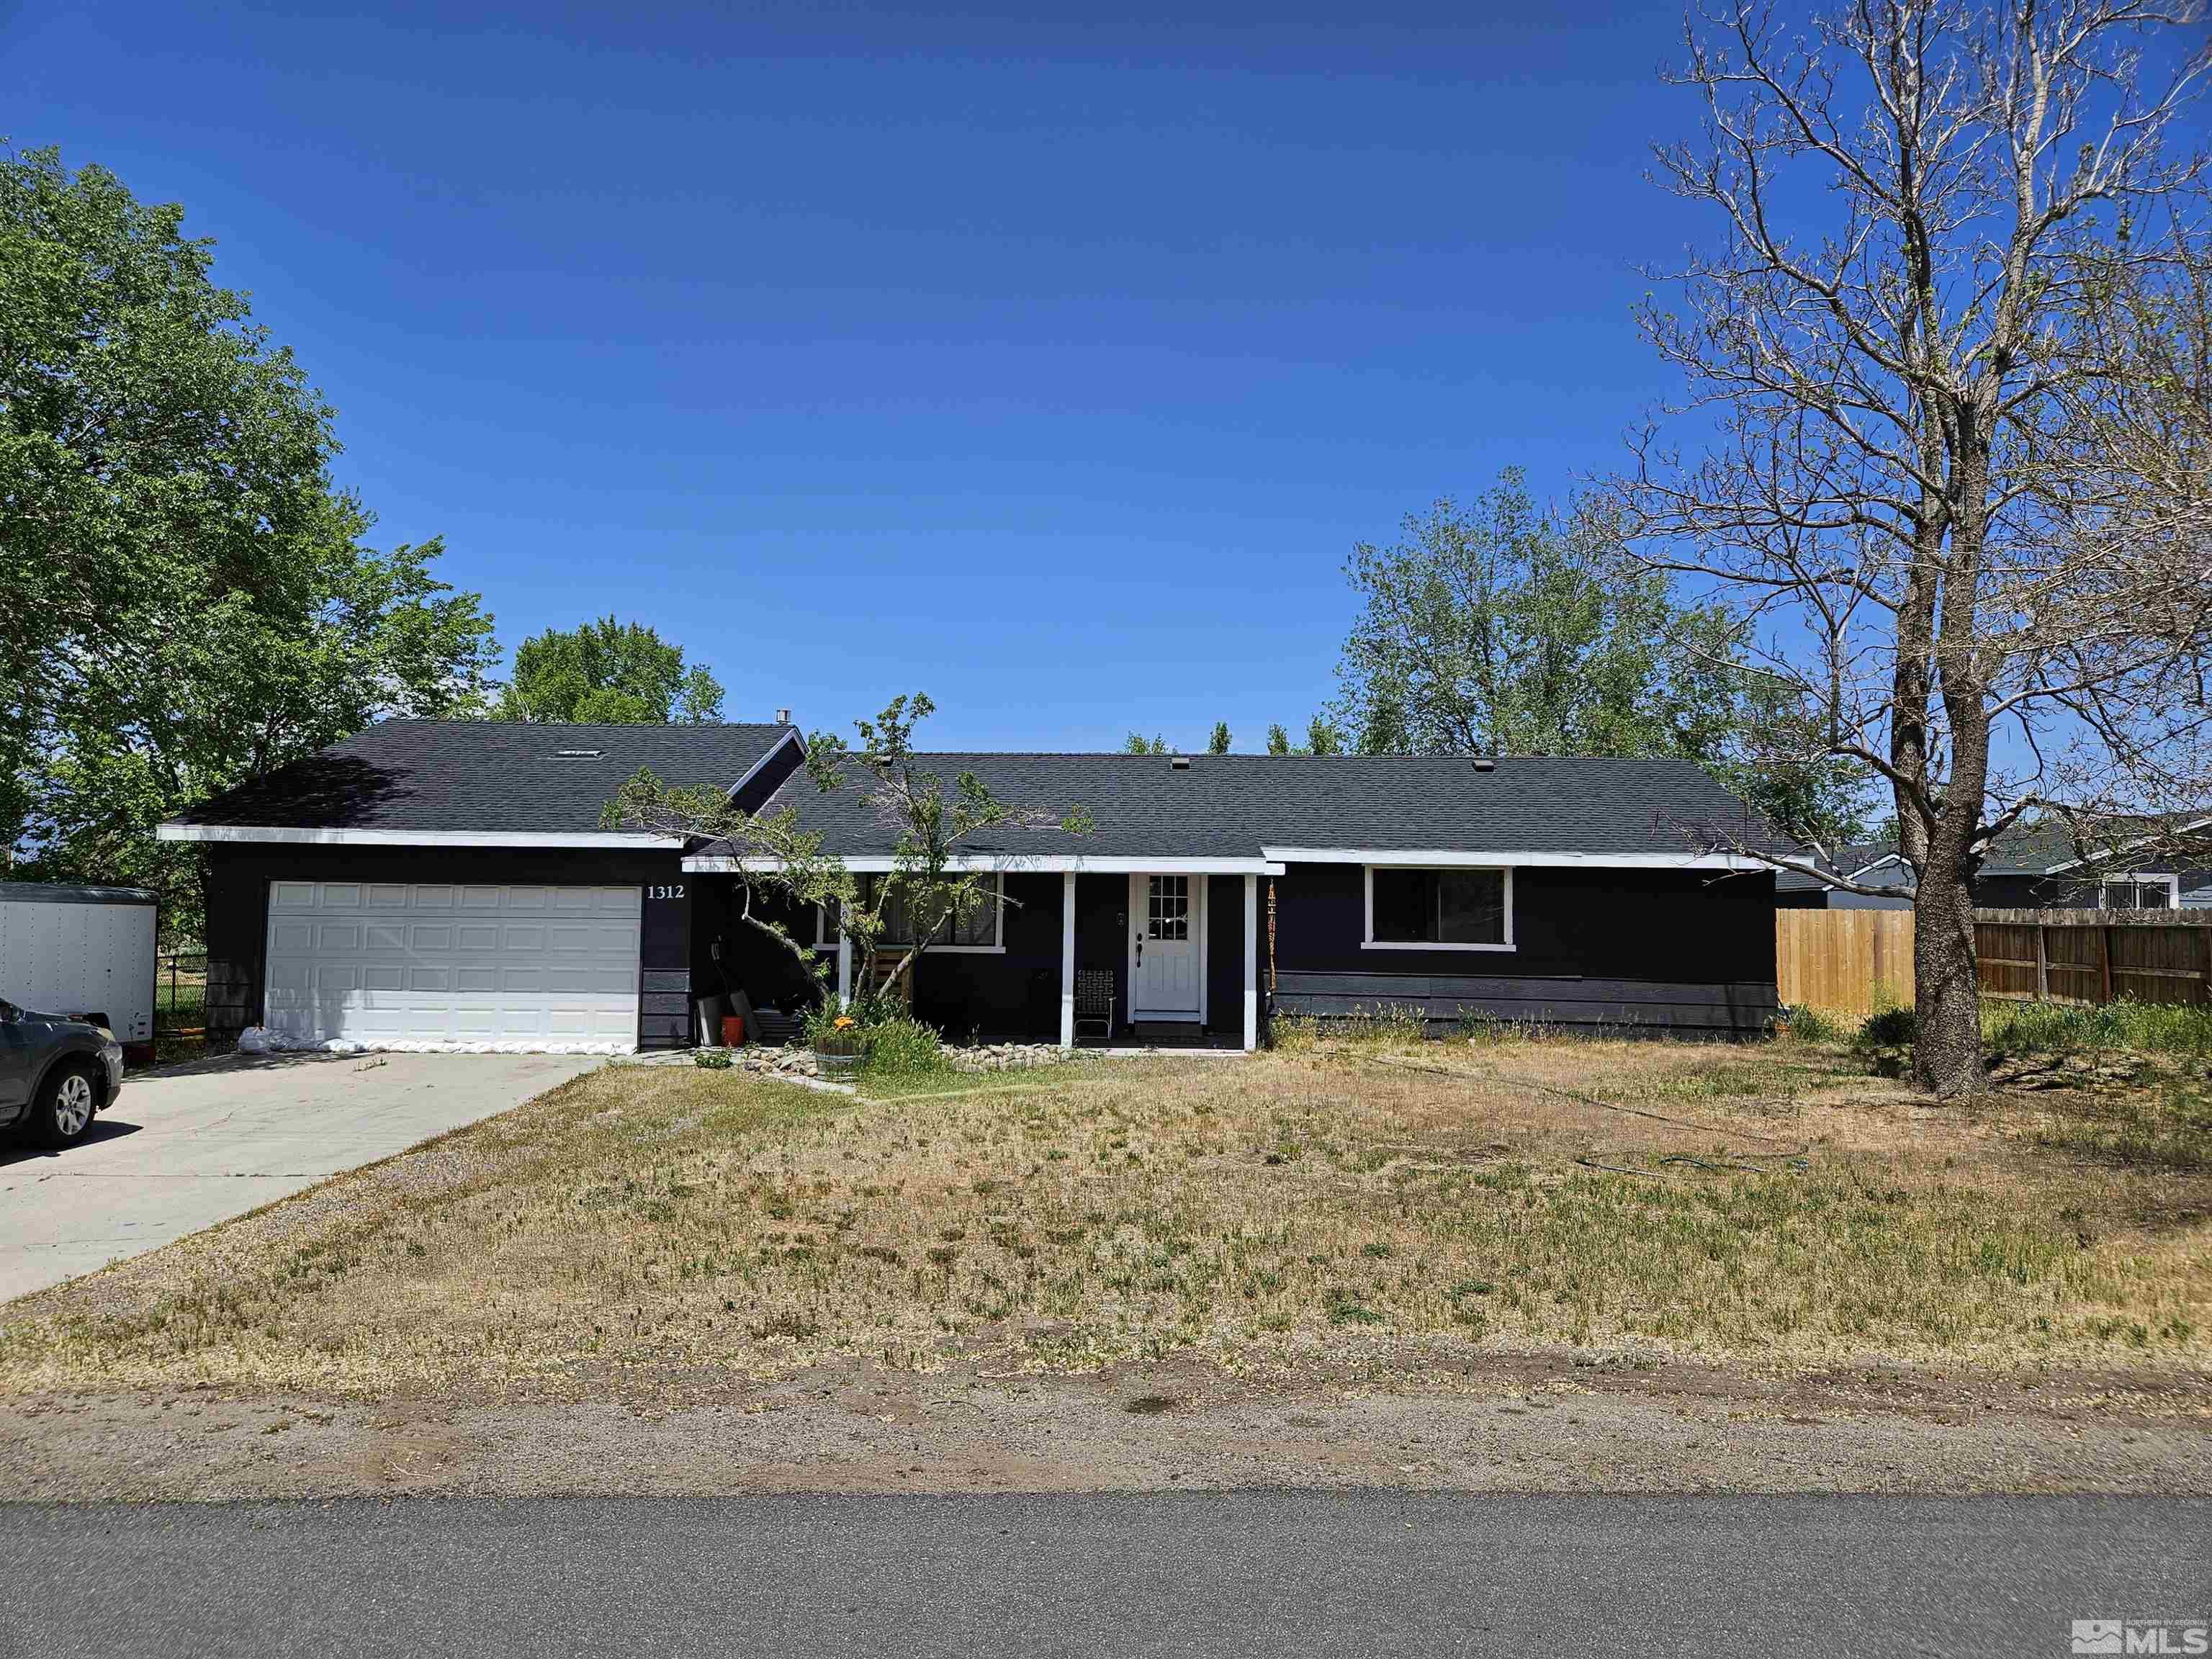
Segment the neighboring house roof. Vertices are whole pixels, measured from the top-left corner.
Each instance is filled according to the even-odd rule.
[[[2170,837],[2204,834],[2212,840],[2212,814],[2186,813],[2156,816],[2125,815],[2085,821],[2079,830],[2063,818],[2044,818],[2018,824],[2000,836],[1978,872],[1981,877],[2045,876],[2095,868],[2132,869],[2141,856],[2156,862],[2172,863]],[[1822,867],[1860,885],[1910,890],[1912,876],[1890,844],[1878,842],[1840,848]],[[1832,883],[1793,871],[1777,875],[1778,892],[1820,890]]]
[[[1528,860],[1686,866],[1717,843],[1713,830],[1776,851],[1784,845],[1745,805],[1689,761],[1505,757],[1485,771],[1468,757],[1193,756],[1183,767],[1164,755],[939,753],[915,757],[950,795],[961,773],[971,772],[1008,807],[1051,815],[1054,828],[998,828],[965,843],[974,856],[1054,862],[1152,859],[1279,863],[1319,854],[1357,852],[1535,854]],[[889,858],[898,839],[896,828],[877,815],[860,777],[825,794],[805,773],[793,773],[763,811],[793,808],[805,828],[823,833],[825,848],[847,858]],[[1058,829],[1058,818],[1080,807],[1096,825],[1084,835]],[[727,844],[702,852],[706,860],[729,854]]]
[[[1863,884],[1887,886],[1904,884],[1900,879],[1869,879],[1901,870],[1893,845],[1886,842],[1873,842],[1838,847],[1831,858],[1824,859],[1811,848],[1800,848],[1796,855],[1845,879],[1859,881]],[[1781,893],[1820,890],[1832,884],[1808,873],[1787,870],[1777,872],[1777,891]]]
[[[769,724],[587,725],[493,721],[391,720],[201,804],[161,828],[167,839],[331,839],[412,836],[481,836],[489,831],[575,845],[635,843],[649,838],[602,833],[600,811],[623,781],[645,766],[672,784],[730,788],[751,774],[785,741],[798,739],[793,727]],[[243,831],[269,829],[301,832],[293,836],[254,836]]]
[[[2159,815],[2124,815],[2085,821],[2079,830],[2063,818],[2049,817],[2019,825],[1999,838],[1981,871],[1984,875],[2028,875],[2057,873],[2089,865],[2110,865],[2124,860],[2130,848],[2154,846],[2168,837],[2212,829],[2212,816],[2199,812]]]

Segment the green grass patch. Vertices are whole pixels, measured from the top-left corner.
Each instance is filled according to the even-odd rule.
[[[2202,1060],[2212,1057],[2212,1008],[2139,1003],[2127,1000],[2094,1006],[2045,1002],[1985,1000],[1981,1010],[1985,1042],[1999,1054],[2078,1054],[2124,1048],[2148,1054],[2168,1054]]]

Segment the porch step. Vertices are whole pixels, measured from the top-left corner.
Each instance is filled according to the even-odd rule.
[[[1203,1026],[1197,1021],[1148,1021],[1132,1023],[1127,1028],[1130,1039],[1139,1043],[1156,1041],[1188,1042],[1201,1040],[1204,1035]]]

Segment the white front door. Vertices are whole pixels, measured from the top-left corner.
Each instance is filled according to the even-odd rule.
[[[1197,1021],[1204,1018],[1204,913],[1206,878],[1202,875],[1136,874],[1130,878],[1131,967],[1130,1020]]]

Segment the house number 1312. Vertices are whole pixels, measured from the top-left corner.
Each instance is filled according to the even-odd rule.
[[[647,897],[653,899],[683,899],[685,895],[684,884],[648,884]]]

